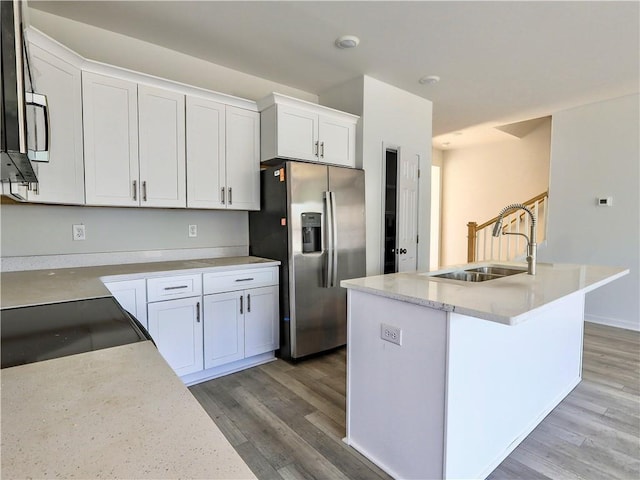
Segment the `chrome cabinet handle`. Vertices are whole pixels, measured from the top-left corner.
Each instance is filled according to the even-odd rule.
[[[136,201],[137,201],[137,180],[133,180],[133,200]]]
[[[196,313],[196,317],[197,323],[200,323],[200,302],[197,302],[196,307],[197,311]]]
[[[251,312],[251,305],[250,294],[247,294],[247,311],[248,313]]]
[[[321,147],[320,153],[320,157],[323,158],[324,158],[324,141],[320,143],[320,149]]]
[[[240,299],[240,314],[241,314],[245,313],[243,311],[243,297],[241,294]]]
[[[145,181],[142,182],[143,196],[143,201],[147,202],[147,182]]]
[[[225,187],[222,187],[221,190],[221,203],[224,204],[225,204]]]
[[[181,286],[176,286],[164,287],[164,290],[174,290],[188,288],[188,285],[179,285]]]
[[[246,278],[236,279],[235,282],[254,281],[253,280],[255,279],[252,277],[248,278]]]
[[[319,143],[317,140],[315,143],[315,151],[314,155],[317,156],[319,155]]]
[[[233,204],[232,203],[232,187],[229,187],[228,190],[229,205]]]

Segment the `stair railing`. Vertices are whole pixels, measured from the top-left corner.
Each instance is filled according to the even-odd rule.
[[[509,261],[524,255],[526,251],[526,240],[520,235],[502,235],[496,238],[491,235],[494,224],[499,220],[497,216],[479,225],[475,222],[467,222],[468,240],[467,252],[468,262],[477,262],[491,260]],[[546,229],[548,205],[548,190],[522,203],[532,210],[537,220],[537,237],[536,241],[539,245],[546,237]],[[515,211],[503,218],[503,231],[514,233],[529,233],[530,216],[521,211]]]

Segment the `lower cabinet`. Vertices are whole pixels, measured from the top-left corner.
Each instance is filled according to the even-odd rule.
[[[146,283],[145,279],[105,282],[104,284],[123,308],[131,314],[146,328],[148,328],[147,315],[147,306]]]
[[[279,346],[278,313],[278,287],[274,286],[214,294],[204,296],[204,369],[216,367],[245,358],[276,350]]]
[[[203,370],[203,324],[201,320],[201,297],[180,299],[163,301],[148,304],[148,331],[156,344],[159,351],[177,375],[181,376]]]

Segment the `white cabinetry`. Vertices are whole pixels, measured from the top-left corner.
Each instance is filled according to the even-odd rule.
[[[138,121],[137,98],[137,84],[128,81],[88,72],[82,72],[84,132],[86,201],[90,205],[135,206],[139,205]]]
[[[259,210],[259,113],[197,97],[187,97],[187,206],[193,208],[222,208],[240,210]]]
[[[259,102],[261,113],[261,160],[266,161],[276,158],[286,158],[355,167],[356,139],[356,125],[359,117],[318,105],[277,94],[273,94]]]
[[[141,193],[141,205],[157,207],[186,207],[185,134],[185,99],[184,95],[153,87],[138,85],[139,136],[139,150]]]
[[[105,286],[112,294],[124,309],[130,313],[146,328],[148,328],[147,315],[147,306],[146,283],[144,279],[138,279],[134,280],[105,282]]]
[[[27,200],[35,202],[73,204],[85,204],[84,177],[82,123],[82,91],[80,66],[82,59],[61,46],[48,41],[42,36],[30,32],[29,58],[34,90],[47,96],[50,119],[49,163],[33,163],[39,182],[36,189],[27,192]],[[48,50],[41,48],[39,44],[45,45]]]
[[[278,276],[277,267],[220,273],[207,273],[203,275],[204,291],[204,346],[205,368],[212,368],[245,358],[273,351],[279,348],[278,303]]]
[[[147,279],[148,297],[148,330],[158,349],[167,362],[179,376],[194,373],[203,369],[203,337],[201,297],[201,274]]]

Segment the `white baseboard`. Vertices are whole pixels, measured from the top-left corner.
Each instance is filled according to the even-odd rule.
[[[622,319],[605,317],[585,314],[585,321],[588,322],[619,328],[636,331],[640,331],[640,323]]]

